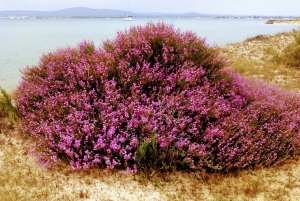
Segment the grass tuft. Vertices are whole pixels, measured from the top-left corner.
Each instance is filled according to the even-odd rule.
[[[18,111],[14,104],[14,102],[11,97],[4,89],[0,87],[0,133],[6,133],[10,130],[14,128],[16,126],[19,119],[19,116]]]

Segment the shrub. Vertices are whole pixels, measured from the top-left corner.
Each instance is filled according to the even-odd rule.
[[[242,90],[247,98],[248,102],[241,110],[235,110],[232,114],[227,116],[219,123],[212,126],[205,131],[203,142],[205,145],[205,150],[203,153],[202,166],[212,167],[217,169],[226,171],[246,168],[258,166],[264,167],[279,163],[286,159],[299,154],[300,116],[300,99],[299,95],[277,89],[275,86],[269,86],[259,80],[252,80],[244,78],[237,74],[227,71],[231,76],[234,81],[231,86],[237,91]]]
[[[38,65],[25,69],[23,79],[17,90],[17,102],[22,118],[21,126],[27,134],[37,139],[36,151],[40,162],[47,167],[51,167],[53,163],[68,161],[74,169],[88,168],[95,165],[108,168],[126,168],[132,171],[147,169],[163,170],[188,168],[192,169],[205,168],[212,170],[226,171],[261,165],[270,165],[299,153],[299,96],[280,91],[260,83],[253,85],[253,81],[249,81],[230,71],[221,69],[227,65],[226,61],[218,56],[216,48],[210,47],[200,38],[192,32],[182,32],[171,25],[160,23],[149,23],[145,26],[135,26],[124,32],[119,32],[114,40],[104,41],[102,49],[95,49],[92,42],[81,42],[77,48],[60,49],[55,52],[43,55]]]
[[[289,67],[296,68],[300,68],[300,31],[295,31],[294,33],[294,37],[295,41],[290,44],[284,49],[282,54],[280,58],[281,59],[281,63]]]
[[[17,125],[17,121],[19,120],[17,108],[13,105],[13,102],[11,97],[4,89],[0,87],[0,128],[0,132],[6,132],[11,129],[15,126]]]

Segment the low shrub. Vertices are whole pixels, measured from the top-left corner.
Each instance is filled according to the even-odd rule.
[[[14,106],[13,101],[11,97],[4,89],[0,87],[0,132],[6,133],[7,131],[12,129],[16,126],[19,119],[19,116],[17,108]]]
[[[202,166],[205,166],[225,171],[248,168],[257,166],[264,167],[280,163],[286,159],[299,154],[300,143],[299,139],[300,131],[300,96],[286,91],[280,90],[274,86],[268,85],[259,80],[256,80],[243,78],[239,75],[232,72],[228,72],[234,81],[230,84],[233,88],[244,91],[244,94],[248,101],[240,110],[236,110],[231,114],[226,117],[220,122],[211,126],[205,133],[202,142],[205,146],[202,156]]]
[[[205,41],[192,32],[183,32],[165,23],[149,23],[145,26],[137,26],[123,32],[119,32],[114,40],[104,41],[102,49],[96,49],[91,42],[82,42],[75,48],[65,48],[42,56],[39,65],[24,69],[23,79],[16,92],[18,106],[22,119],[21,126],[24,132],[36,139],[39,143],[35,147],[39,160],[46,168],[62,161],[69,162],[74,169],[88,168],[94,165],[107,168],[126,168],[131,171],[152,169],[161,171],[175,169],[196,169],[205,168],[210,170],[227,171],[257,166],[267,166],[299,154],[299,102],[299,96],[275,89],[260,82],[246,79],[231,71],[222,69],[227,65],[225,60],[219,57],[216,48],[208,46]]]
[[[290,44],[284,49],[282,54],[280,58],[281,59],[281,63],[289,67],[296,68],[300,68],[300,31],[295,31],[294,33],[294,37],[295,41]]]

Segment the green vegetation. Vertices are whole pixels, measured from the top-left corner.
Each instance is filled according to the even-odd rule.
[[[295,41],[291,43],[285,48],[280,56],[280,63],[287,66],[288,67],[300,69],[300,31],[295,31],[293,34],[294,40]]]
[[[19,120],[18,112],[17,108],[13,105],[13,102],[11,97],[4,89],[0,87],[0,133],[5,133],[12,128],[17,125],[17,121]]]

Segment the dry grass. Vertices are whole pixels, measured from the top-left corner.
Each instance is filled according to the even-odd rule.
[[[0,182],[0,196],[1,200],[77,200],[156,200],[161,200],[160,192],[155,190],[157,188],[152,185],[140,185],[135,175],[130,174],[124,171],[112,172],[96,169],[77,171],[71,171],[69,167],[57,167],[51,170],[43,168],[36,163],[34,157],[29,154],[29,146],[25,145],[30,141],[23,140],[21,136],[16,133],[11,133],[8,135],[0,134],[0,159],[1,163]]]
[[[228,57],[231,64],[230,68],[234,69],[238,72],[245,76],[257,78],[262,79],[271,84],[274,84],[284,88],[285,89],[300,92],[300,70],[296,68],[290,68],[285,65],[281,62],[281,57],[282,53],[286,47],[294,41],[294,36],[298,31],[293,31],[288,33],[279,33],[275,35],[269,36],[262,36],[260,35],[253,38],[248,39],[241,43],[225,45],[226,46],[221,47],[221,51],[222,55]]]
[[[43,168],[36,163],[34,157],[30,155],[29,140],[24,138],[15,130],[9,132],[5,129],[6,133],[0,132],[0,201],[23,200],[96,200],[102,201],[119,200],[205,200],[212,201],[243,200],[300,200],[300,158],[287,161],[280,166],[276,166],[263,169],[247,170],[225,175],[219,174],[208,174],[204,172],[185,173],[175,172],[163,176],[155,174],[148,180],[141,175],[136,175],[121,171],[109,171],[98,169],[94,169],[79,171],[71,171],[68,166],[58,167],[51,170]],[[232,44],[222,47],[223,55],[228,56],[231,63],[231,67],[246,76],[260,78],[270,83],[279,85],[289,90],[300,91],[300,71],[292,68],[287,68],[276,61],[276,55],[281,53],[284,47],[294,40],[290,33],[283,33],[273,36],[258,36],[238,44]]]
[[[79,171],[72,171],[67,167],[57,167],[51,170],[46,169],[36,164],[34,157],[29,154],[28,142],[15,132],[8,135],[0,134],[0,193],[1,201],[22,200],[129,200],[225,200],[300,200],[300,161],[297,159],[288,161],[284,164],[280,166],[254,170],[247,170],[225,175],[217,174],[208,174],[204,172],[187,173],[173,172],[163,178],[156,174],[149,180],[145,180],[139,175],[135,175],[122,171],[107,171],[99,169],[94,169]]]
[[[272,19],[274,20],[269,20],[265,23],[268,24],[300,24],[300,22],[299,18],[295,18],[297,19],[292,19],[288,20],[284,19],[286,20],[278,20],[278,19],[276,20]]]

